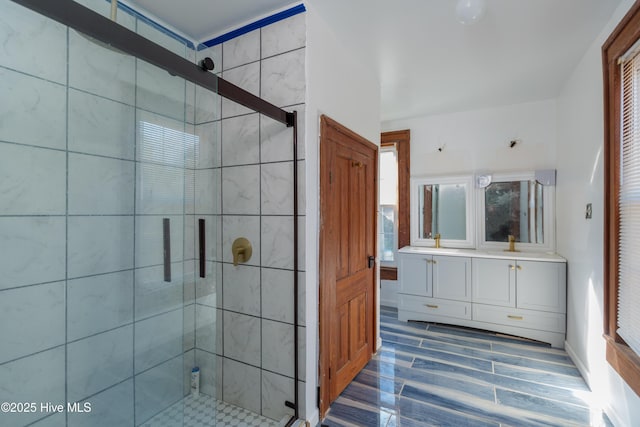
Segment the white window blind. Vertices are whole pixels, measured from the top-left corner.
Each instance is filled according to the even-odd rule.
[[[619,258],[618,321],[618,333],[635,353],[640,355],[640,98],[640,53],[636,52],[626,57],[622,63],[622,107],[620,177],[619,209],[620,213],[619,240]]]

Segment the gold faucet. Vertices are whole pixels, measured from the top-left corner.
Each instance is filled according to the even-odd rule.
[[[438,232],[434,237],[435,243],[435,248],[439,248],[441,247],[440,242],[441,236]]]
[[[518,252],[515,248],[515,236],[513,235],[508,235],[509,249],[505,250],[505,251],[512,252]]]

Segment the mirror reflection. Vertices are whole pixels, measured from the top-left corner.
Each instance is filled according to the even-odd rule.
[[[442,184],[418,185],[419,199],[419,237],[425,239],[433,239],[436,234],[440,234],[441,238],[447,240],[466,240],[466,200],[467,184]]]
[[[508,242],[508,235],[514,235],[517,242],[543,244],[543,186],[535,180],[523,181],[495,182],[486,187],[484,192],[485,202],[485,240],[492,242]]]

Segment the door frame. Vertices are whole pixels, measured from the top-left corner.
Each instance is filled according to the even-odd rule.
[[[341,133],[361,146],[374,151],[373,173],[375,180],[375,195],[372,199],[370,209],[375,214],[371,232],[373,236],[374,246],[374,255],[378,260],[378,241],[377,237],[378,217],[378,146],[325,115],[321,115],[320,120],[320,219],[319,242],[319,388],[318,399],[319,403],[320,419],[323,419],[331,403],[330,398],[331,386],[329,374],[329,368],[331,363],[330,338],[332,314],[330,305],[328,301],[327,283],[331,270],[336,271],[336,266],[332,256],[327,252],[330,247],[329,242],[331,238],[329,228],[324,220],[328,214],[327,192],[330,186],[328,150],[326,149],[327,135],[329,130]],[[370,332],[369,345],[371,354],[375,354],[377,342],[376,329],[378,315],[378,288],[376,284],[378,280],[377,264],[374,268],[373,280],[371,284],[372,301],[368,303],[368,309],[372,310],[371,325],[367,325]]]

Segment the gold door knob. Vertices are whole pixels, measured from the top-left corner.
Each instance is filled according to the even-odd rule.
[[[251,257],[252,253],[252,247],[248,239],[241,237],[234,240],[232,247],[233,263],[235,267],[240,263],[244,263],[248,262]]]

